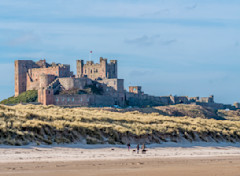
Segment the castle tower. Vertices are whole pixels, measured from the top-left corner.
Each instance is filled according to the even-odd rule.
[[[27,77],[28,69],[35,68],[39,67],[33,61],[27,60],[16,60],[15,63],[15,96],[17,96],[23,92],[25,92],[27,88]]]
[[[41,88],[38,90],[38,102],[43,104],[44,105],[49,105],[54,104],[54,93],[53,89],[49,89]]]
[[[115,79],[118,77],[117,72],[117,60],[110,60],[110,63],[108,63],[106,58],[100,57],[100,63],[96,63],[96,64],[92,61],[87,61],[85,65],[83,60],[77,60],[77,71],[76,78],[87,77],[94,80],[101,79]]]
[[[77,72],[76,77],[79,78],[83,77],[83,73],[84,61],[82,60],[77,60],[77,65],[76,63],[77,67]]]
[[[108,78],[118,78],[117,62],[117,61],[118,60],[110,60],[110,64],[108,64],[109,70],[108,68],[109,76]]]
[[[100,57],[100,63],[102,71],[102,79],[108,78],[107,69],[107,59],[102,59],[104,58]]]
[[[39,87],[42,88],[46,88],[49,84],[50,80],[49,79],[50,75],[45,74],[41,74],[39,80]],[[54,76],[53,74],[52,76]]]

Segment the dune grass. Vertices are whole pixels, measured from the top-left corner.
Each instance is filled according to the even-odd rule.
[[[142,110],[142,112],[136,110],[134,111],[129,111],[125,109],[124,112],[112,111],[112,108],[63,108],[55,106],[25,105],[8,106],[0,105],[0,143],[12,145],[22,145],[29,144],[30,142],[50,144],[55,143],[69,143],[81,141],[91,144],[98,143],[117,143],[121,144],[126,143],[130,140],[135,141],[139,141],[159,143],[170,140],[176,142],[183,138],[190,141],[194,141],[199,139],[207,142],[210,138],[217,142],[225,140],[232,142],[238,142],[240,139],[240,121],[206,119],[198,117],[193,118],[185,116],[179,117],[162,115],[157,112],[150,113],[148,109],[147,113]]]

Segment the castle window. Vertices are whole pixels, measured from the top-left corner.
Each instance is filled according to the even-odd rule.
[[[76,99],[72,98],[72,102],[76,101],[74,100]]]
[[[96,72],[98,72],[98,69],[96,69]]]
[[[65,98],[62,98],[62,102],[66,101],[65,100]]]
[[[82,102],[83,101],[82,96],[80,100]]]
[[[68,102],[70,102],[70,98],[68,98]]]
[[[59,102],[59,100],[60,99],[56,98],[56,102]]]
[[[92,70],[91,68],[91,72],[92,74]]]

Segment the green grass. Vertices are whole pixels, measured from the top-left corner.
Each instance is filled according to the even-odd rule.
[[[38,96],[38,91],[36,90],[30,90],[22,93],[17,97],[11,97],[0,102],[0,104],[11,105],[13,104],[24,103],[37,102]]]

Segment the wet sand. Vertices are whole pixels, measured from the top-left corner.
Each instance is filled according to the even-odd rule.
[[[138,154],[129,152],[125,149],[114,148],[96,149],[83,149],[61,148],[53,148],[47,149],[43,148],[23,149],[0,149],[0,176],[64,176],[68,175],[75,176],[128,176],[178,176],[184,175],[185,176],[213,176],[215,175],[236,176],[240,175],[240,148],[217,148],[201,147],[199,148],[165,148],[149,149],[148,154]]]
[[[183,158],[178,159],[174,158],[170,159],[140,159],[112,161],[91,161],[57,162],[41,162],[23,163],[0,164],[0,175],[3,176],[64,176],[68,175],[75,176],[92,176],[96,175],[101,176],[135,176],[133,175],[142,176],[177,176],[181,175],[188,176],[214,176],[214,175],[218,176],[222,175],[231,176],[236,176],[240,175],[240,161],[239,157],[218,157],[216,158],[194,158],[189,159]]]

